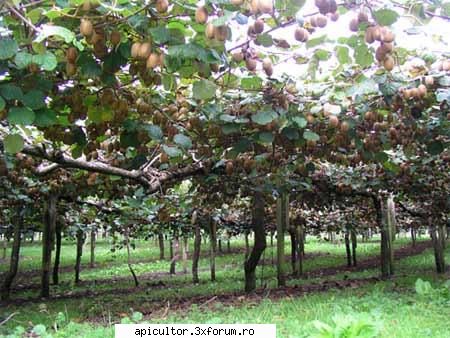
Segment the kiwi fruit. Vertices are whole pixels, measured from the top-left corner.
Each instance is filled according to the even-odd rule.
[[[316,22],[318,27],[323,28],[327,25],[327,17],[321,14],[316,17]]]
[[[212,39],[214,38],[214,34],[215,28],[213,24],[212,23],[208,23],[205,29],[205,34],[208,39]]]
[[[357,18],[359,23],[363,23],[368,22],[368,15],[364,12],[359,12]]]
[[[82,35],[86,37],[90,37],[93,33],[94,32],[93,25],[91,21],[87,19],[81,19],[80,27],[80,31]]]
[[[383,63],[383,67],[388,71],[392,71],[395,65],[395,62],[393,57],[389,55],[384,59]]]
[[[341,123],[340,130],[341,132],[345,133],[349,131],[350,127],[348,123],[348,122],[345,121]]]
[[[349,24],[349,29],[354,32],[357,32],[359,27],[359,22],[357,18],[353,18],[353,20],[352,18]]]
[[[165,164],[163,163],[167,163],[169,162],[169,158],[167,154],[165,152],[161,152],[160,155],[160,163]]]
[[[366,28],[365,35],[365,39],[366,43],[371,44],[375,41],[374,34],[373,36],[374,30],[375,28],[370,26]]]
[[[214,38],[219,41],[225,41],[228,37],[228,27],[224,25],[219,26],[215,27],[214,28]]]
[[[246,68],[250,71],[254,71],[256,70],[257,62],[255,59],[251,58],[247,58],[245,61],[246,65]]]
[[[273,66],[272,62],[270,58],[266,57],[263,61],[263,70],[265,71],[266,75],[270,77],[273,73]]]
[[[242,52],[236,52],[232,54],[232,56],[233,60],[237,62],[241,62],[244,58],[244,56]]]
[[[202,6],[200,7],[198,7],[195,13],[195,21],[200,24],[203,24],[207,22],[208,18],[208,12],[206,8],[207,7]]]
[[[159,64],[160,59],[158,54],[156,53],[151,53],[147,59],[146,65],[147,69],[152,69],[156,68]]]
[[[329,118],[329,126],[332,128],[336,128],[339,124],[339,120],[337,116],[335,115],[330,115]]]
[[[75,64],[73,63],[71,63],[67,62],[66,65],[66,73],[68,76],[72,76],[76,74],[77,68]]]
[[[132,44],[131,49],[131,57],[135,59],[139,57],[139,51],[142,43],[136,42]]]
[[[115,30],[114,29],[111,33],[110,37],[110,41],[113,46],[117,46],[121,41],[121,35],[119,31]]]
[[[237,6],[241,6],[244,2],[244,0],[232,0],[230,1],[232,5]]]
[[[141,44],[138,51],[138,57],[142,59],[146,59],[150,56],[151,52],[151,43],[147,42],[145,42]]]
[[[309,36],[309,32],[306,29],[299,27],[295,29],[295,39],[300,42],[305,42],[308,40]]]
[[[254,23],[253,27],[254,33],[259,34],[263,32],[264,30],[264,21],[260,19],[257,19]]]
[[[420,97],[425,97],[427,93],[427,88],[424,84],[421,84],[417,87],[419,94]]]
[[[168,9],[169,5],[169,4],[168,0],[156,0],[155,7],[158,13],[166,13]]]
[[[73,64],[75,63],[78,55],[77,49],[74,47],[69,47],[66,51],[66,61]]]
[[[384,27],[381,31],[381,40],[386,43],[391,43],[394,41],[395,37],[394,33],[390,30],[389,29]]]
[[[336,22],[339,18],[339,14],[338,12],[334,12],[330,14],[329,15],[329,16],[331,20],[331,21]]]
[[[225,169],[226,174],[228,175],[232,175],[234,170],[234,165],[232,161],[228,161],[226,164]]]
[[[425,79],[425,84],[428,86],[433,86],[434,84],[434,78],[431,76],[426,76]]]
[[[259,0],[257,1],[258,5],[258,10],[262,13],[269,14],[273,12],[273,4],[272,0]]]

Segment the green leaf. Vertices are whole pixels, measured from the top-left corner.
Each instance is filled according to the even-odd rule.
[[[314,55],[317,59],[321,61],[325,61],[329,59],[331,55],[332,54],[328,51],[323,49],[317,49],[316,51],[315,49]]]
[[[400,167],[396,163],[389,161],[387,161],[383,163],[383,167],[387,170],[393,172],[394,174],[398,174],[400,171]]]
[[[57,60],[55,55],[48,51],[43,54],[33,55],[32,61],[41,67],[43,70],[48,71],[52,71],[56,68],[57,64]]]
[[[34,122],[35,118],[35,114],[34,111],[27,107],[11,107],[8,113],[8,121],[13,124],[26,125],[30,125]]]
[[[415,285],[415,290],[417,294],[421,295],[425,295],[430,293],[433,289],[430,282],[421,280],[420,278],[416,280]]]
[[[42,91],[34,89],[24,95],[22,102],[28,107],[32,109],[39,109],[45,107],[45,95]]]
[[[271,35],[267,33],[265,33],[257,36],[256,41],[261,45],[265,47],[269,47],[273,45],[273,40]]]
[[[372,52],[369,49],[366,44],[361,44],[356,47],[354,51],[355,55],[355,60],[357,64],[364,68],[372,65],[374,60]]]
[[[216,90],[216,86],[213,82],[206,80],[199,80],[201,81],[196,81],[193,85],[193,95],[194,99],[203,100],[208,100],[214,97],[215,97]]]
[[[22,100],[23,96],[23,93],[20,87],[13,85],[9,84],[5,84],[0,87],[0,94],[7,100]]]
[[[269,110],[264,110],[266,111],[261,111],[257,113],[251,117],[252,121],[256,123],[261,125],[265,125],[273,121],[277,116],[278,115],[274,112]]]
[[[176,134],[174,137],[174,142],[179,145],[183,148],[185,149],[189,149],[192,148],[192,142],[190,138],[182,134]]]
[[[34,41],[39,43],[51,36],[57,36],[63,38],[66,43],[71,43],[75,38],[75,34],[70,30],[64,27],[51,25],[42,25],[39,33]]]
[[[433,141],[427,145],[427,149],[430,154],[433,155],[438,155],[444,151],[444,147],[441,141]]]
[[[1,111],[5,108],[6,104],[5,100],[0,96],[0,111]]]
[[[260,132],[258,135],[258,139],[261,143],[268,144],[272,144],[274,137],[273,133],[269,132]]]
[[[0,60],[5,60],[11,58],[15,55],[18,50],[18,45],[16,41],[11,39],[0,39]]]
[[[251,89],[253,90],[262,88],[262,80],[261,78],[256,76],[251,76],[253,77],[246,77],[241,79],[241,86],[242,88],[247,90]]]
[[[323,35],[321,36],[316,38],[310,39],[306,42],[306,47],[308,48],[312,48],[321,44],[326,41],[327,35]]]
[[[292,119],[295,124],[300,128],[305,128],[307,124],[307,120],[306,119],[302,117],[297,116]]]
[[[310,141],[318,141],[320,140],[320,136],[314,132],[307,130],[305,130],[303,134],[303,138]]]
[[[182,153],[180,149],[178,147],[172,146],[163,145],[163,149],[166,154],[170,157],[178,157],[182,155]]]
[[[350,62],[349,51],[349,50],[347,47],[343,46],[336,46],[335,50],[336,52],[336,56],[340,64],[346,64]]]
[[[156,125],[147,125],[143,127],[148,133],[153,140],[161,140],[163,136],[163,133],[160,127]]]
[[[57,120],[56,113],[52,110],[45,108],[46,109],[42,109],[35,111],[36,118],[35,116],[34,126],[35,125],[39,127],[46,127],[51,126],[57,123]]]
[[[374,10],[373,15],[378,24],[383,26],[387,26],[391,25],[396,22],[399,16],[398,13],[392,10],[388,9],[381,9],[376,11],[375,12]]]
[[[4,146],[6,152],[14,154],[20,152],[24,147],[24,141],[22,137],[18,134],[11,134],[6,136],[3,142]]]
[[[17,66],[19,69],[23,69],[27,67],[32,63],[33,59],[33,55],[26,52],[20,52],[16,54],[14,61]]]

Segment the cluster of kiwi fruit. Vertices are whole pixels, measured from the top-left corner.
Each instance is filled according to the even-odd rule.
[[[380,43],[376,50],[375,57],[378,62],[388,71],[392,71],[395,65],[395,61],[392,55],[394,47],[395,34],[387,27],[378,25],[374,23],[370,23],[368,15],[363,10],[358,13],[357,17],[352,19],[349,24],[349,29],[354,32],[358,32],[360,25],[366,25],[365,34],[365,39],[366,43],[371,44],[377,41]]]
[[[102,26],[95,27],[91,20],[87,17],[82,19],[81,18],[80,29],[80,33],[86,38],[86,42],[93,45],[93,51],[95,56],[101,59],[105,57],[108,53],[108,48],[106,44],[107,40],[110,42],[113,47],[115,47],[120,44],[121,40],[121,35],[119,31],[115,30],[111,31],[108,38],[107,33]]]
[[[446,60],[440,61],[438,64],[438,70],[441,71],[450,71],[450,59],[448,59]]]
[[[164,54],[156,52],[157,51],[152,51],[152,45],[151,41],[145,41],[143,42],[134,42],[131,47],[131,57],[136,60],[140,61],[145,62],[146,68],[149,70],[153,70],[157,67],[163,67],[164,63]]]
[[[248,175],[256,166],[256,162],[251,156],[247,155],[243,156],[240,156],[233,160],[228,160],[225,165],[225,170],[226,174],[231,176],[235,173],[239,172],[240,170],[244,170]]]

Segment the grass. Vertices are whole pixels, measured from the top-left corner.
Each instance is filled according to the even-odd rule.
[[[417,278],[429,280],[436,287],[440,287],[448,276],[437,276],[434,272],[433,250],[426,250],[423,254],[396,261],[396,277],[389,281],[382,281],[350,290],[332,290],[322,293],[309,294],[299,297],[274,300],[267,299],[258,304],[222,304],[214,301],[207,312],[194,305],[187,311],[170,310],[167,318],[150,314],[144,319],[153,322],[178,323],[182,322],[199,323],[277,323],[279,337],[305,337],[315,330],[312,321],[318,319],[330,325],[335,314],[348,314],[353,317],[363,313],[380,327],[379,337],[448,337],[449,328],[447,321],[450,314],[450,301],[416,296],[413,286]],[[42,323],[54,336],[101,337],[113,336],[112,324],[136,311],[147,313],[155,307],[154,301],[174,302],[178,299],[194,296],[219,294],[243,289],[243,254],[229,254],[217,257],[217,282],[209,283],[208,258],[203,258],[200,263],[200,285],[192,285],[190,275],[160,275],[151,280],[144,280],[140,288],[132,289],[124,250],[117,250],[112,261],[109,242],[99,241],[96,248],[97,268],[82,270],[81,278],[88,283],[78,286],[72,285],[73,272],[61,273],[62,286],[53,287],[52,294],[79,293],[89,291],[101,294],[89,296],[5,306],[0,311],[0,318],[14,312],[18,313],[0,329],[11,331],[19,325],[28,328]],[[314,254],[305,261],[305,271],[345,264],[345,247],[341,244],[332,244],[309,237],[305,252]],[[168,271],[169,261],[158,261],[159,252],[154,242],[138,241],[133,252],[134,266],[142,278],[144,273]],[[379,275],[378,269],[367,270],[318,278],[289,280],[287,284],[298,284],[320,283],[326,280],[342,280],[348,276],[352,278],[365,278]],[[21,254],[25,259],[21,264],[20,271],[24,273],[39,268],[40,254],[39,242],[32,245],[27,244]],[[273,249],[269,247],[265,255],[269,262],[264,267],[263,283],[270,288],[276,286],[276,270],[269,264]],[[374,242],[359,243],[357,252],[359,260],[377,255],[380,243]],[[63,249],[62,266],[71,266],[74,262],[74,243],[66,242]],[[14,297],[36,297],[37,291],[24,290]],[[125,277],[116,282],[100,283],[94,281],[114,277]],[[402,238],[395,242],[396,247],[407,245],[410,240]],[[243,241],[239,239],[232,242],[232,248],[243,248]],[[39,278],[37,274],[25,282],[38,283]],[[450,262],[450,248],[446,248],[446,259]],[[163,282],[166,287],[154,287],[156,282]],[[61,328],[57,333],[53,328],[59,324]],[[90,258],[87,254],[83,259],[87,264]],[[257,276],[261,277],[262,268],[258,268]],[[286,254],[290,250],[286,244]],[[127,290],[123,294],[118,290]]]

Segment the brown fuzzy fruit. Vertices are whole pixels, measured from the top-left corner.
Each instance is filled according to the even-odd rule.
[[[345,133],[349,131],[350,127],[348,123],[348,122],[345,121],[341,123],[340,129],[342,133]]]
[[[80,32],[83,36],[88,37],[90,37],[93,33],[94,32],[93,25],[91,21],[87,19],[81,19],[80,28]]]
[[[167,154],[165,152],[161,152],[160,157],[160,163],[165,164],[163,163],[167,163],[169,162],[169,158]]]
[[[226,174],[230,176],[231,175],[233,174],[234,169],[234,165],[232,161],[228,161],[226,164],[225,168]]]
[[[155,7],[158,13],[163,13],[167,12],[169,5],[169,4],[168,0],[156,0],[156,2]]]
[[[305,42],[307,41],[309,37],[309,33],[306,29],[299,27],[295,30],[295,39],[300,42]]]
[[[200,7],[198,7],[195,13],[195,21],[200,24],[203,24],[207,22],[208,18],[208,12],[206,8],[207,7],[202,6]]]
[[[368,21],[368,15],[364,12],[359,12],[357,18],[359,23],[369,22]]]
[[[388,28],[384,27],[381,31],[381,40],[386,43],[391,43],[394,41],[395,37],[394,33],[390,30]]]
[[[425,97],[427,93],[427,88],[424,84],[420,84],[417,89],[418,89],[419,95],[421,97]]]
[[[214,38],[219,41],[225,41],[228,37],[228,27],[224,25],[220,26],[214,27]]]
[[[139,52],[141,45],[141,44],[142,43],[136,42],[132,44],[131,49],[131,57],[134,58],[138,58],[139,56]]]
[[[271,76],[273,73],[273,66],[272,62],[270,58],[266,57],[263,61],[263,69],[265,72],[267,76]]]
[[[323,28],[327,25],[327,17],[321,14],[318,14],[316,18],[316,22],[318,27]]]
[[[71,63],[67,62],[69,63],[66,63],[66,72],[67,76],[72,76],[76,74],[77,68],[75,64]]]
[[[241,6],[244,2],[244,0],[232,0],[230,1],[232,5],[237,6]]]
[[[152,69],[156,68],[159,64],[160,59],[159,54],[155,53],[151,53],[148,58],[146,64],[147,69]]]
[[[248,158],[244,160],[243,164],[244,170],[248,173],[250,173],[254,167],[255,165],[255,161],[252,159]]]
[[[246,66],[249,71],[255,71],[256,69],[257,64],[256,60],[252,58],[249,58],[245,60]]]
[[[425,79],[425,84],[428,86],[433,86],[434,84],[434,77],[432,76],[426,76]]]
[[[114,29],[111,33],[110,37],[110,41],[113,46],[117,46],[121,41],[121,35],[119,31],[115,30]]]
[[[241,62],[243,60],[244,56],[242,52],[236,52],[232,54],[232,56],[233,60],[237,62]]]
[[[258,0],[258,10],[262,13],[269,14],[273,12],[273,4],[272,0]]]
[[[208,39],[213,39],[214,37],[214,30],[215,32],[214,25],[212,23],[208,23],[205,30],[205,34]]]
[[[329,16],[331,20],[331,21],[336,22],[339,18],[339,14],[338,12],[334,12],[333,14],[332,12]]]
[[[384,68],[388,71],[392,71],[395,65],[395,61],[393,57],[389,55],[384,59],[383,64]]]
[[[78,55],[77,49],[73,47],[69,47],[66,52],[66,61],[69,63],[75,63]]]
[[[339,125],[339,121],[338,117],[334,115],[330,115],[329,118],[329,125],[331,128],[335,128]]]
[[[357,18],[354,18],[350,21],[349,25],[349,29],[354,32],[357,32],[359,27],[359,22]]]
[[[260,19],[258,19],[254,22],[253,29],[254,33],[259,34],[263,32],[264,30],[264,21]]]
[[[375,28],[370,26],[368,27],[367,28],[365,34],[365,39],[366,43],[371,44],[375,41],[374,34],[373,35]]]
[[[151,43],[147,42],[145,42],[141,44],[138,51],[138,57],[142,59],[146,59],[150,56],[151,52]]]

